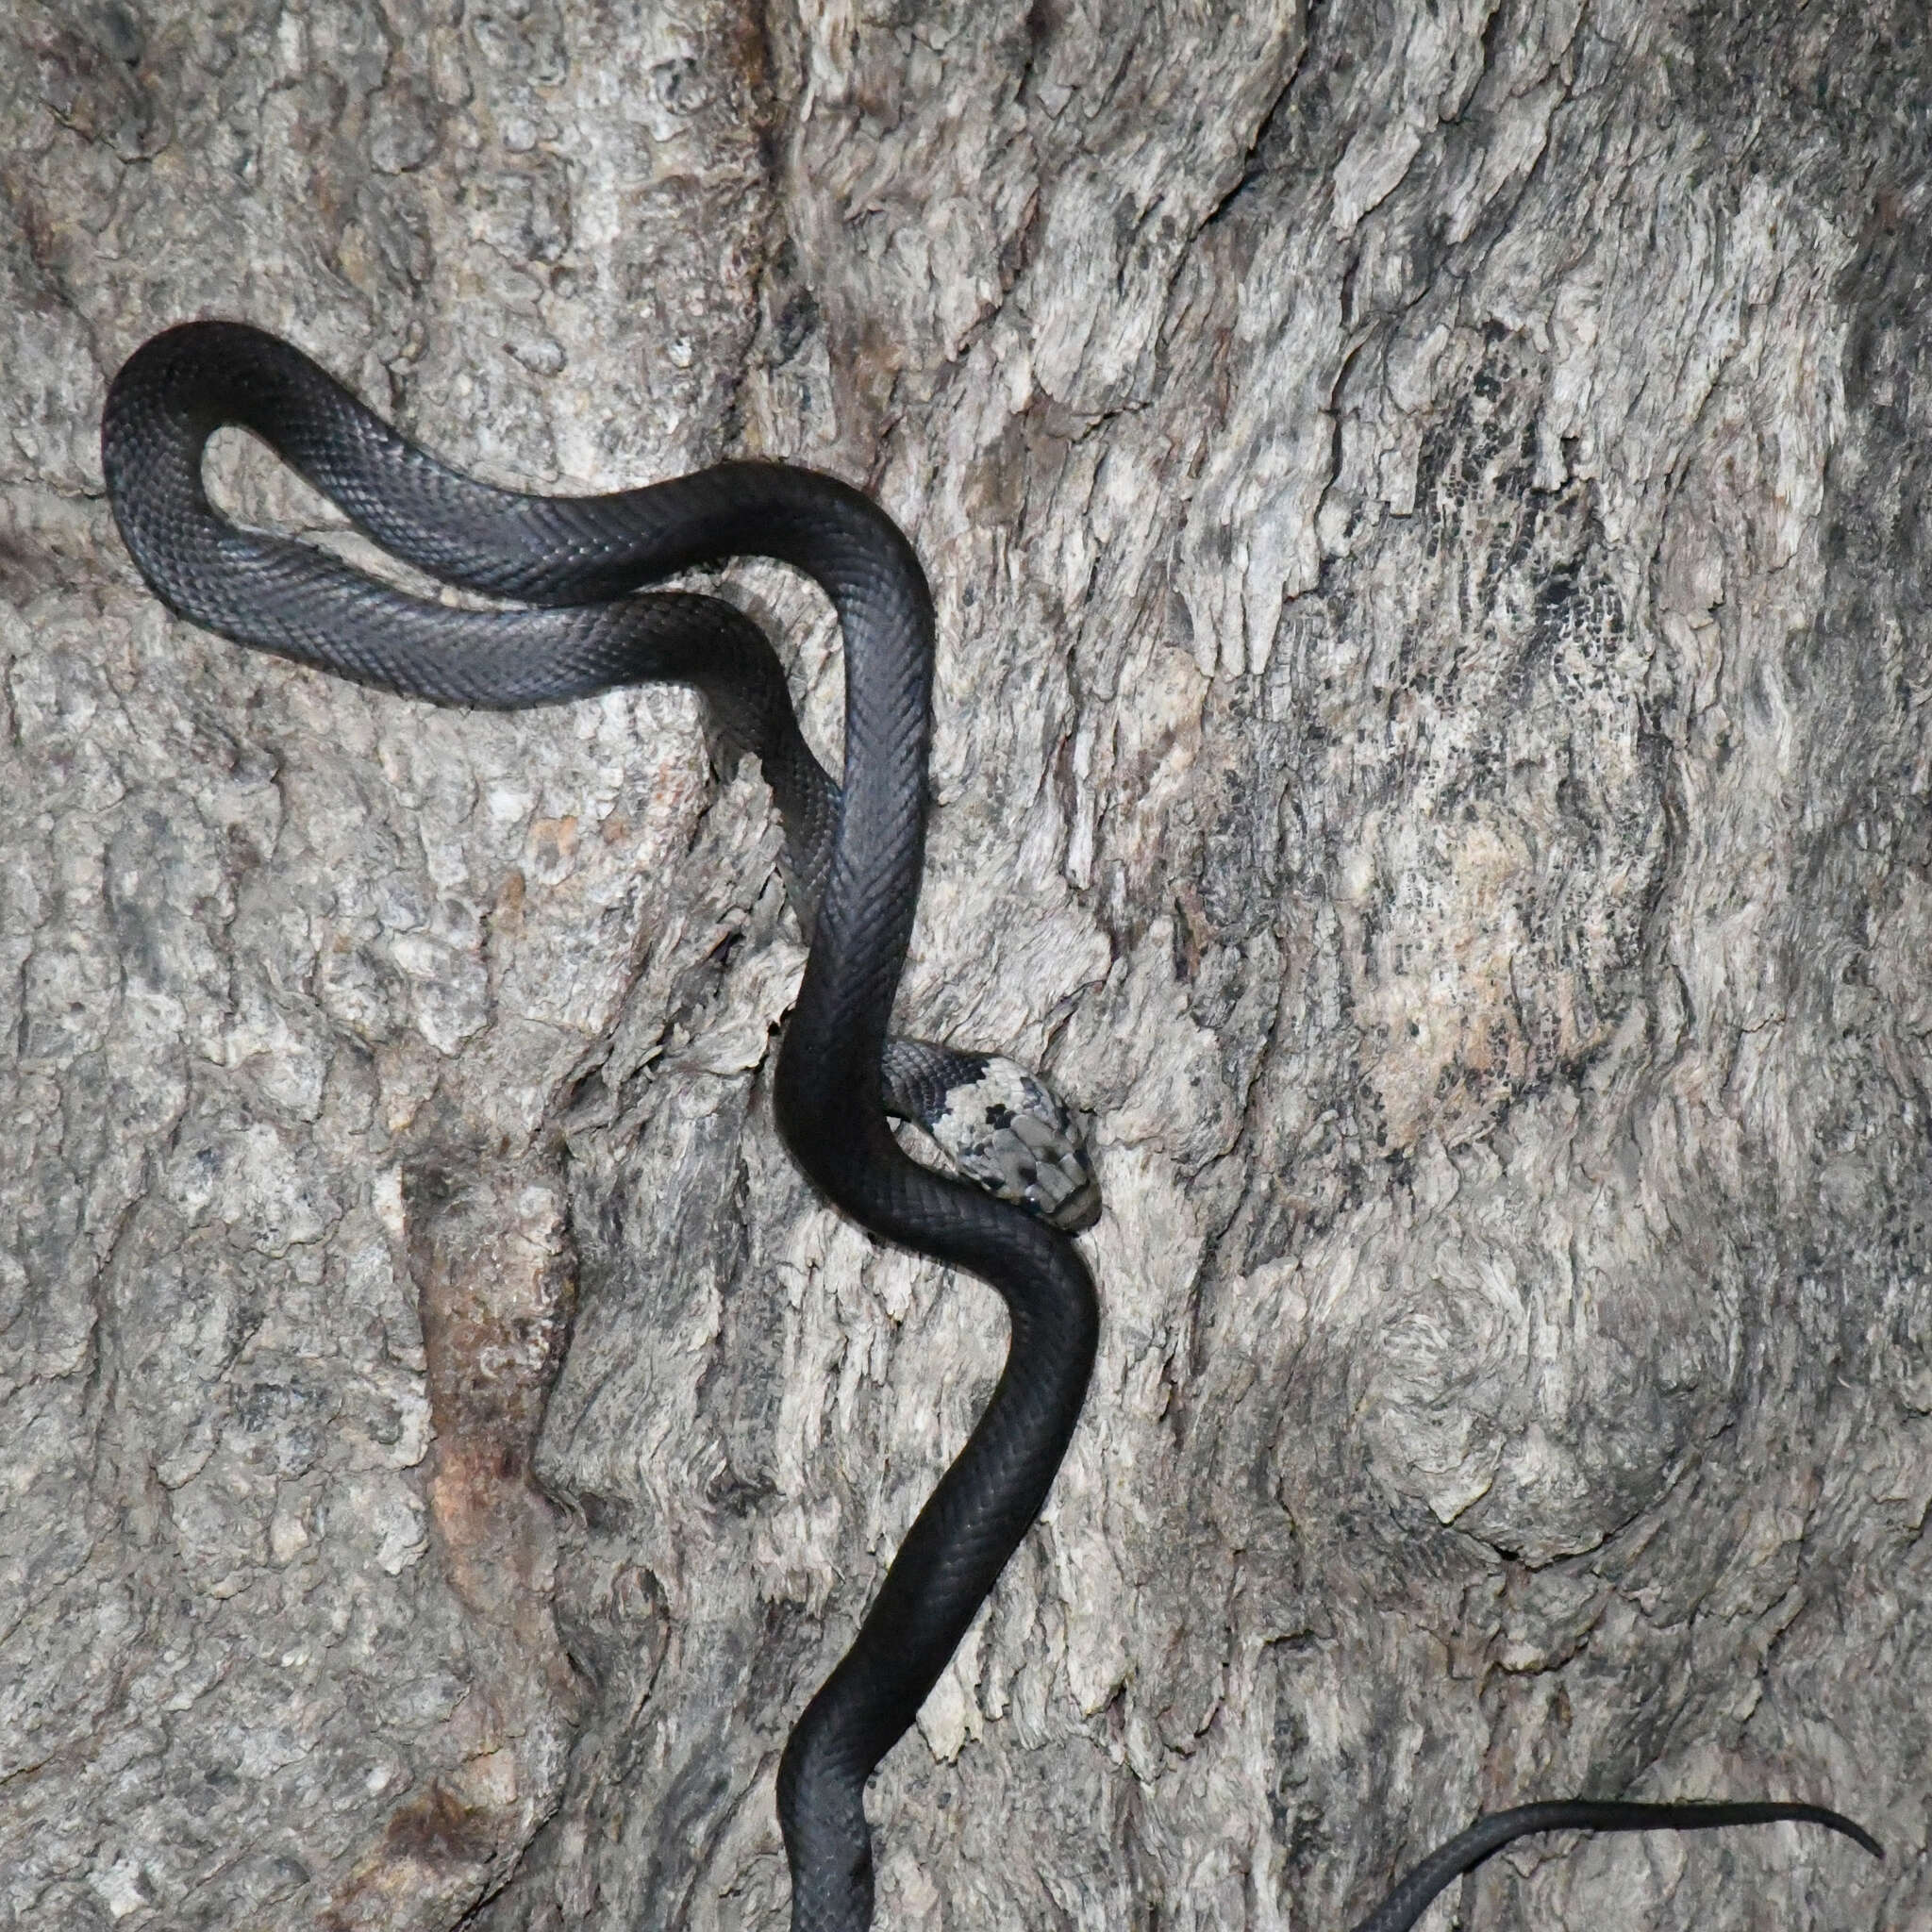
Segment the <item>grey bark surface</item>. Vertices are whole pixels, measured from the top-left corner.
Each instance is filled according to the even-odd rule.
[[[1049,1509],[872,1796],[885,1930],[1339,1928],[1476,1809],[1566,1794],[1827,1800],[1879,1831],[1886,1866],[1816,1831],[1526,1843],[1459,1894],[1481,1927],[1931,1926],[1931,1550],[1932,593],[1922,540],[1932,356],[1932,45],[1916,7],[1418,0],[1328,8],[867,0],[5,1],[0,17],[0,1927],[777,1928],[787,1890],[771,1794],[777,1752],[996,1375],[1005,1336],[991,1293],[863,1240],[808,1196],[772,1131],[770,1055],[803,958],[755,765],[723,768],[691,696],[649,691],[517,718],[441,712],[296,671],[171,622],[134,580],[103,500],[94,436],[107,377],[158,326],[207,312],[287,333],[439,454],[518,487],[616,489],[738,454],[803,460],[875,490],[924,557],[941,617],[931,861],[901,1022],[1040,1063],[1093,1117],[1109,1212],[1088,1244],[1106,1310],[1095,1386]],[[817,743],[837,752],[839,652],[825,609],[775,568],[724,579],[782,639]],[[215,468],[236,511],[365,553],[326,508],[232,436]]]

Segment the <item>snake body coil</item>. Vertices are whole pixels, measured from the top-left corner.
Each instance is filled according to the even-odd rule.
[[[930,595],[915,554],[893,524],[864,496],[829,477],[776,465],[734,462],[631,492],[575,500],[521,496],[463,478],[414,448],[291,346],[244,325],[203,322],[169,330],[137,350],[112,385],[103,421],[104,465],[123,538],[154,591],[178,613],[227,636],[378,686],[458,704],[521,708],[649,678],[693,683],[760,754],[781,801],[811,796],[806,751],[769,646],[750,622],[715,599],[629,593],[675,571],[751,555],[776,558],[810,575],[830,597],[845,635],[845,776],[828,835],[807,967],[775,1068],[775,1112],[790,1152],[828,1200],[876,1235],[982,1276],[1004,1297],[1012,1325],[1007,1367],[977,1426],[907,1535],[853,1645],[795,1727],[779,1768],[779,1812],[792,1874],[794,1932],[855,1932],[871,1922],[872,1864],[861,1794],[872,1770],[912,1720],[1044,1499],[1079,1411],[1096,1346],[1097,1310],[1091,1279],[1071,1241],[1039,1219],[915,1164],[896,1144],[883,1110],[881,1060],[921,881],[933,629]],[[309,546],[236,528],[209,506],[200,474],[206,440],[225,424],[252,429],[390,552],[443,580],[545,608],[518,611],[452,611],[391,591]]]
[[[243,324],[203,322],[170,328],[140,348],[112,382],[103,421],[103,465],[123,538],[148,584],[174,611],[230,638],[381,688],[453,704],[513,709],[650,679],[684,682],[703,691],[726,734],[758,753],[785,817],[790,869],[811,951],[775,1068],[775,1115],[790,1152],[827,1199],[877,1236],[981,1276],[1006,1302],[1012,1328],[1007,1365],[983,1416],[907,1535],[853,1645],[794,1728],[778,1770],[778,1810],[792,1877],[792,1932],[864,1932],[874,1888],[863,1787],[909,1724],[1044,1500],[1078,1415],[1095,1352],[1098,1316],[1091,1275],[1064,1233],[1098,1213],[1091,1174],[1053,1097],[1008,1064],[887,1037],[921,881],[934,627],[930,593],[912,547],[882,510],[837,480],[789,466],[734,461],[644,489],[579,499],[530,496],[477,484],[415,448],[291,346]],[[804,745],[774,654],[756,625],[719,600],[683,593],[633,594],[675,572],[750,555],[778,559],[814,578],[834,604],[845,641],[845,775],[835,787]],[[391,554],[444,581],[535,608],[466,611],[407,597],[308,545],[235,527],[210,507],[200,474],[208,437],[229,424],[253,430]],[[1839,1813],[1795,1804],[1651,1806],[1575,1802],[1495,1814],[1422,1860],[1357,1932],[1405,1932],[1447,1882],[1522,1833],[1554,1828],[1658,1829],[1807,1819],[1877,1846]],[[886,1122],[887,1099],[943,1133],[964,1121],[967,1168],[1008,1201],[922,1168],[902,1152]]]

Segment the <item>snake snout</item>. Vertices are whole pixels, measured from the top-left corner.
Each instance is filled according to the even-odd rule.
[[[1096,1224],[1102,1210],[1102,1198],[1099,1184],[1085,1158],[1083,1150],[1082,1164],[1086,1171],[1086,1178],[1055,1207],[1039,1206],[1033,1209],[1060,1231],[1072,1234],[1085,1231]]]

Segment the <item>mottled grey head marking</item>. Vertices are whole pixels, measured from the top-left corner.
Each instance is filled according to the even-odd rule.
[[[1094,1225],[1101,1209],[1099,1186],[1078,1124],[1066,1103],[1039,1077],[1003,1057],[986,1057],[976,1077],[946,1090],[943,1106],[922,1118],[922,1123],[964,1176],[1070,1233]]]
[[[1077,1118],[1064,1100],[1044,1080],[1008,1058],[894,1036],[887,1041],[881,1065],[886,1112],[917,1123],[938,1142],[962,1176],[1066,1232],[1080,1232],[1095,1224],[1102,1208],[1099,1187]]]

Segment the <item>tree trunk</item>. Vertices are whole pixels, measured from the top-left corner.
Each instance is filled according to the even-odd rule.
[[[1466,1922],[1487,1928],[1932,1927],[1926,1853],[1932,1491],[1932,808],[1926,570],[1932,46],[1920,7],[1401,0],[1332,7],[856,0],[12,0],[0,12],[0,981],[11,1153],[0,1172],[0,1927],[779,1928],[788,1891],[771,1790],[777,1753],[998,1373],[1004,1320],[981,1286],[874,1245],[813,1201],[773,1133],[771,1054],[803,960],[757,766],[726,760],[689,693],[650,690],[513,718],[435,710],[291,668],[172,622],[134,578],[102,495],[95,435],[107,376],[163,324],[218,313],[288,334],[429,447],[500,482],[572,492],[633,485],[737,453],[801,460],[871,488],[919,546],[941,618],[930,860],[902,1022],[1040,1064],[1092,1115],[1108,1213],[1087,1244],[1105,1304],[1101,1365],[1048,1511],[873,1793],[881,1930],[1341,1928],[1475,1810],[1557,1795],[1810,1798],[1849,1808],[1888,1840],[1886,1866],[1815,1830],[1526,1842],[1471,1880]],[[816,597],[771,566],[724,579],[783,642],[815,741],[837,752],[839,641]],[[237,513],[370,554],[263,454],[230,435],[213,469]]]

